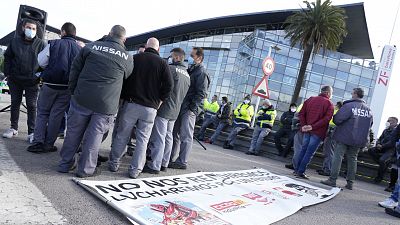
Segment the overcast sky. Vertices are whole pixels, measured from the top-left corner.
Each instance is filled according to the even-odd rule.
[[[87,39],[95,40],[108,33],[112,25],[119,24],[125,27],[129,36],[138,34],[165,27],[196,20],[236,14],[275,10],[297,8],[304,5],[301,0],[205,0],[198,1],[186,0],[133,0],[60,0],[0,0],[1,9],[0,16],[0,37],[4,36],[15,29],[18,10],[20,4],[30,5],[45,10],[48,14],[47,24],[60,28],[64,22],[73,22],[77,28],[78,35]],[[364,2],[370,38],[376,61],[380,58],[382,46],[388,44],[393,24],[400,1],[396,0],[366,0]],[[396,90],[400,83],[400,54],[396,58],[388,95],[385,107],[384,117],[391,115],[400,117],[400,91]],[[397,21],[391,43],[400,45],[400,21]],[[333,0],[336,5],[361,2],[361,0]]]

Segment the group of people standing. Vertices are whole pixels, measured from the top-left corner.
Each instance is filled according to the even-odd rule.
[[[132,57],[123,45],[126,39],[125,27],[114,25],[109,33],[98,41],[86,44],[76,41],[76,27],[71,23],[65,23],[61,28],[61,39],[49,41],[47,45],[35,35],[37,26],[35,21],[25,20],[22,27],[23,33],[12,40],[5,53],[5,74],[8,78],[11,97],[11,127],[3,135],[6,139],[18,135],[19,108],[25,91],[28,114],[28,141],[32,144],[27,150],[34,153],[54,152],[58,150],[54,145],[65,113],[68,112],[66,133],[58,169],[62,173],[68,173],[75,169],[78,177],[97,176],[100,145],[114,124],[108,169],[114,173],[119,170],[121,160],[133,133],[136,139],[136,146],[128,171],[129,177],[136,178],[143,172],[156,174],[169,168],[186,170],[193,142],[193,136],[196,118],[203,106],[205,117],[198,136],[199,140],[205,140],[205,130],[212,123],[217,129],[207,142],[213,144],[223,129],[230,124],[232,107],[227,97],[223,97],[220,105],[214,95],[211,102],[204,101],[210,81],[208,74],[203,64],[204,50],[195,46],[190,53],[193,63],[187,68],[184,62],[185,52],[180,48],[172,48],[169,63],[159,56],[159,41],[155,38],[149,38],[145,47]],[[320,143],[324,141],[324,167],[319,173],[330,177],[320,183],[335,187],[344,155],[347,157],[347,189],[352,189],[357,167],[358,152],[367,145],[373,119],[371,111],[363,99],[365,93],[360,87],[353,90],[351,99],[333,106],[331,100],[333,88],[325,85],[318,96],[311,97],[298,107],[293,103],[280,119],[282,125],[275,138],[276,145],[282,156],[286,156],[294,144],[293,164],[286,167],[294,169],[294,175],[299,178],[307,179],[306,170]],[[248,155],[259,155],[264,138],[272,131],[277,113],[270,100],[264,100],[259,110],[251,106],[251,96],[247,95],[233,111],[232,129],[222,147],[233,150],[238,133],[250,128],[252,117],[257,116]],[[393,156],[397,142],[397,165],[400,166],[398,141],[400,134],[397,118],[391,117],[387,129],[370,153],[381,166],[376,182],[381,181],[387,168],[389,155]],[[400,215],[398,204],[399,184],[398,179],[392,196],[380,204],[388,209],[389,214]],[[285,148],[281,146],[280,138],[286,135],[290,138]],[[80,150],[80,158],[75,159]],[[39,92],[39,79],[42,84]]]
[[[140,49],[138,54],[131,56],[125,47],[126,29],[119,25],[113,26],[109,34],[97,41],[86,44],[76,41],[76,27],[71,23],[65,23],[61,28],[61,39],[50,41],[46,44],[35,35],[37,25],[35,21],[25,20],[22,27],[23,34],[12,40],[5,53],[5,74],[9,80],[11,99],[11,127],[3,135],[6,139],[18,135],[18,120],[19,110],[24,90],[28,109],[28,139],[31,144],[26,150],[35,153],[54,152],[58,149],[54,146],[65,113],[68,112],[66,133],[64,142],[60,152],[61,159],[58,166],[58,172],[67,173],[76,169],[77,177],[87,177],[99,174],[98,163],[100,146],[113,126],[112,143],[108,167],[111,172],[118,171],[120,163],[133,132],[136,140],[136,147],[128,171],[129,177],[136,178],[143,172],[156,174],[169,168],[186,169],[192,145],[195,122],[210,82],[206,69],[202,64],[204,57],[204,49],[194,47],[190,55],[193,60],[188,69],[185,63],[185,51],[180,48],[173,48],[168,61],[159,56],[159,41],[155,38],[149,38],[144,49]],[[78,152],[80,152],[79,160],[75,160]]]

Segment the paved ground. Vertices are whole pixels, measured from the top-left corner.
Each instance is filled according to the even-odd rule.
[[[0,224],[130,224],[124,216],[84,190],[71,181],[73,174],[60,174],[55,171],[59,158],[58,153],[40,154],[32,154],[26,151],[27,144],[26,139],[26,115],[21,113],[19,136],[11,140],[0,139]],[[391,217],[385,214],[383,209],[377,206],[377,202],[387,197],[388,193],[383,191],[383,187],[360,181],[356,182],[354,191],[344,190],[332,200],[322,204],[303,209],[297,213],[277,223],[278,225],[297,224],[319,225],[324,224],[348,224],[354,222],[367,225],[386,224],[399,224],[400,220]],[[204,150],[196,143],[193,149],[189,168],[185,171],[170,170],[160,175],[173,175],[201,171],[217,171],[249,169],[255,167],[261,167],[278,174],[290,176],[291,171],[284,168],[282,163],[266,158],[246,155],[241,152],[230,150],[225,150],[217,146],[207,145],[208,151]],[[101,166],[103,174],[93,179],[100,180],[126,179],[126,172],[129,158],[125,158],[120,172],[116,173],[108,172],[105,165]],[[9,126],[9,113],[0,113],[0,133]],[[318,185],[322,177],[310,170],[311,179],[310,183]],[[105,155],[109,151],[110,140],[108,139],[102,146],[101,152]],[[0,106],[4,107],[9,100],[8,96],[2,96]],[[60,148],[63,141],[57,141],[56,145]],[[340,180],[339,184],[344,186],[344,180]]]

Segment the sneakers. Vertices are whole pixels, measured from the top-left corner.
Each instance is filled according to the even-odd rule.
[[[345,187],[345,188],[349,190],[353,190],[353,184],[348,182]]]
[[[80,173],[76,173],[76,175],[78,178],[82,178],[93,177],[101,174],[101,172],[97,167],[94,172],[93,173],[93,174]]]
[[[28,133],[27,140],[31,145],[33,143],[34,139],[34,135],[35,134],[31,133],[29,135]]]
[[[322,176],[330,176],[330,173],[327,172],[323,170],[317,170],[317,173]]]
[[[3,138],[13,138],[13,137],[18,135],[18,131],[12,128],[10,128],[3,133]]]
[[[157,174],[161,173],[160,172],[160,171],[152,169],[146,165],[146,167],[145,165],[142,171],[142,173]]]
[[[387,208],[386,207],[385,212],[390,215],[395,217],[400,218],[400,207],[397,207],[393,209],[391,208]]]
[[[329,179],[325,180],[324,180],[319,183],[321,183],[325,185],[331,186],[332,187],[336,187],[336,182],[332,181]]]
[[[98,161],[103,162],[107,162],[108,161],[108,157],[107,156],[103,156],[99,154],[98,155]]]
[[[307,179],[308,181],[309,178],[305,173],[301,174],[297,174],[297,172],[295,176],[298,178],[303,179]]]
[[[289,169],[294,170],[294,168],[293,164],[287,164],[286,163],[285,168]]]
[[[187,169],[187,166],[186,165],[175,162],[171,162],[168,166],[168,168],[176,169],[180,169],[185,170]]]
[[[398,202],[395,201],[391,198],[387,198],[387,199],[383,201],[378,203],[378,205],[384,208],[394,208],[398,206]]]
[[[161,166],[161,167],[160,171],[165,172],[167,171],[167,167]]]
[[[35,143],[28,147],[27,150],[28,152],[37,153],[42,153],[55,152],[57,151],[57,147],[53,145],[44,144],[40,143]]]

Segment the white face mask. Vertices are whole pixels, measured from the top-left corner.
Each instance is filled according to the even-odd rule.
[[[34,31],[28,28],[25,28],[24,34],[26,34],[24,35],[30,39],[33,39],[36,35],[36,31]]]
[[[296,112],[296,108],[290,108],[291,113],[292,112]]]
[[[385,125],[386,129],[390,127],[390,123],[388,122],[386,122]]]
[[[245,104],[249,104],[250,102],[250,100],[246,99],[244,101]]]
[[[173,61],[172,57],[169,57],[168,60],[168,64],[173,64]]]

